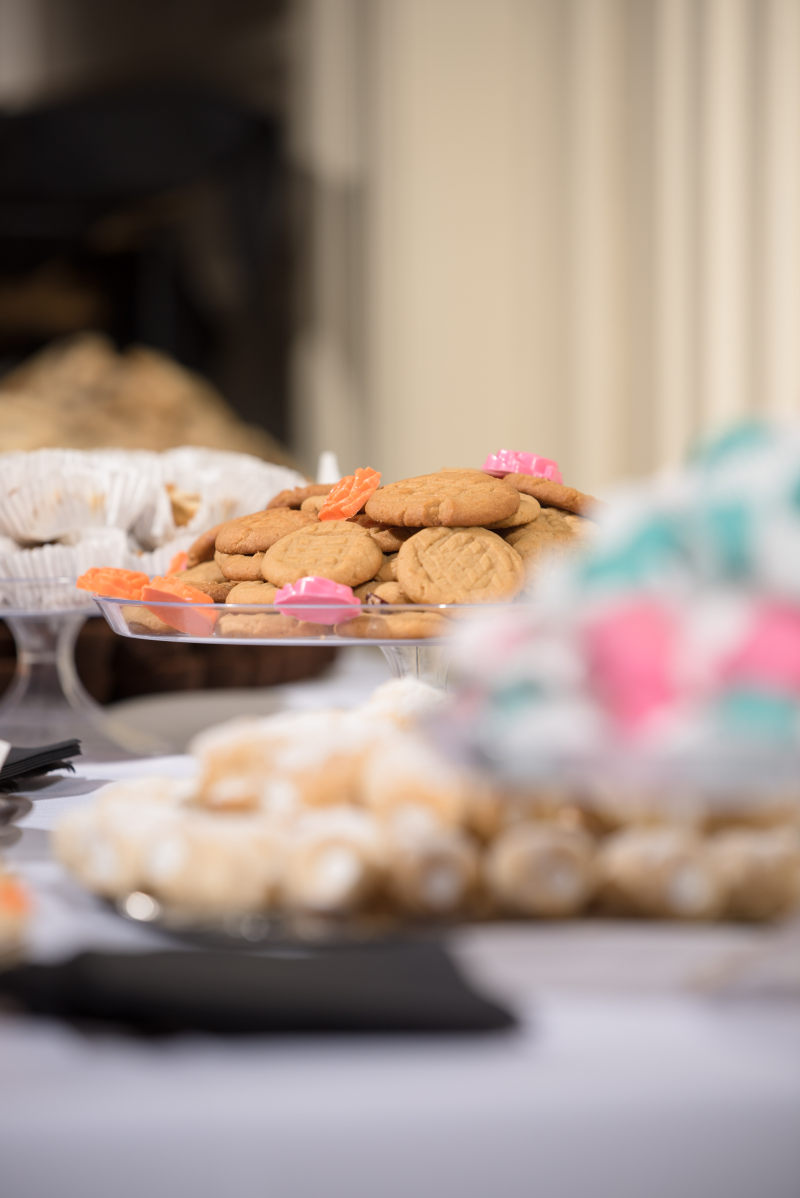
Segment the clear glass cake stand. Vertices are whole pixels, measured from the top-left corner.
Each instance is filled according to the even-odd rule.
[[[75,579],[55,578],[46,580],[0,579],[6,603],[0,607],[0,618],[6,622],[16,647],[16,665],[12,681],[0,698],[0,738],[16,746],[36,745],[78,738],[84,756],[96,760],[113,760],[128,756],[147,756],[166,751],[165,745],[120,723],[89,695],[79,678],[75,662],[75,644],[85,621],[99,612],[87,594],[86,602],[74,603]]]
[[[287,647],[334,646],[338,648],[373,646],[381,650],[393,675],[399,678],[414,677],[441,688],[447,685],[449,650],[446,636],[404,637],[382,636],[373,630],[369,636],[348,635],[349,622],[324,626],[293,621],[271,605],[191,605],[202,624],[204,612],[210,622],[199,632],[193,632],[191,626],[181,629],[169,625],[174,618],[179,624],[188,606],[184,603],[159,603],[145,607],[138,601],[97,596],[93,599],[113,630],[123,637],[170,642]],[[399,615],[442,617],[441,624],[454,627],[457,606],[460,617],[477,605],[440,605],[382,605],[378,608],[364,606],[361,612],[373,622]],[[271,627],[280,628],[280,632],[270,636]],[[297,624],[297,633],[291,631],[292,622]],[[232,620],[240,621],[234,625],[225,622]],[[484,613],[487,605],[480,605]]]

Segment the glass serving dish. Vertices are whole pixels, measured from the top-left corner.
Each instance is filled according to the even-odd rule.
[[[105,908],[136,924],[148,926],[171,937],[203,947],[237,951],[300,952],[322,949],[326,950],[349,949],[356,947],[383,946],[387,943],[422,939],[435,940],[454,928],[465,925],[463,920],[417,919],[397,914],[364,912],[350,916],[330,916],[272,911],[237,913],[203,914],[171,907],[150,893],[136,890],[116,899],[99,900]]]
[[[484,604],[393,605],[387,604],[362,604],[359,609],[342,610],[349,617],[333,624],[316,623],[286,614],[273,605],[200,604],[148,602],[93,595],[94,602],[113,630],[121,636],[137,639],[216,644],[276,646],[374,646],[381,649],[395,677],[414,676],[438,686],[446,686],[448,663],[448,636],[458,620],[496,605]]]
[[[0,617],[7,625],[15,642],[16,662],[12,681],[0,698],[0,738],[20,747],[76,738],[81,742],[82,754],[95,760],[114,760],[127,755],[146,756],[165,751],[157,741],[121,724],[90,696],[80,681],[75,664],[75,643],[86,620],[99,614],[90,596],[76,589],[75,578],[0,578]]]

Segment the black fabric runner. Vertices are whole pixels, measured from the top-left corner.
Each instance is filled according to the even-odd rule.
[[[0,973],[0,998],[30,1013],[61,1017],[82,1025],[115,1026],[135,1032],[161,1035],[185,1031],[224,1033],[472,1033],[512,1029],[517,1023],[510,1011],[476,992],[459,971],[444,948],[436,944],[413,942],[290,955],[172,950],[142,953],[85,952],[56,965],[21,965]]]

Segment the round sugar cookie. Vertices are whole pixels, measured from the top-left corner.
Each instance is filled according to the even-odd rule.
[[[593,857],[594,847],[591,838],[578,829],[568,829],[542,823],[518,823],[502,831],[490,847],[484,862],[486,882],[491,895],[502,911],[540,917],[564,917],[578,914],[590,900],[595,884]]]

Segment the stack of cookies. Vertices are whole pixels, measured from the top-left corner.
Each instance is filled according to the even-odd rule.
[[[217,525],[198,538],[189,549],[187,567],[179,577],[208,594],[212,601],[235,607],[258,606],[259,611],[223,613],[217,625],[219,636],[265,638],[323,635],[327,629],[268,609],[278,588],[312,574],[351,587],[363,604],[362,614],[338,626],[339,636],[385,639],[416,639],[441,635],[448,628],[448,614],[435,610],[439,605],[466,605],[506,601],[522,594],[545,562],[573,550],[592,527],[591,515],[598,501],[568,486],[531,475],[510,474],[500,479],[477,469],[447,469],[378,487],[360,510],[348,518],[319,520],[319,512],[331,487],[312,484],[279,493],[264,510]]]

